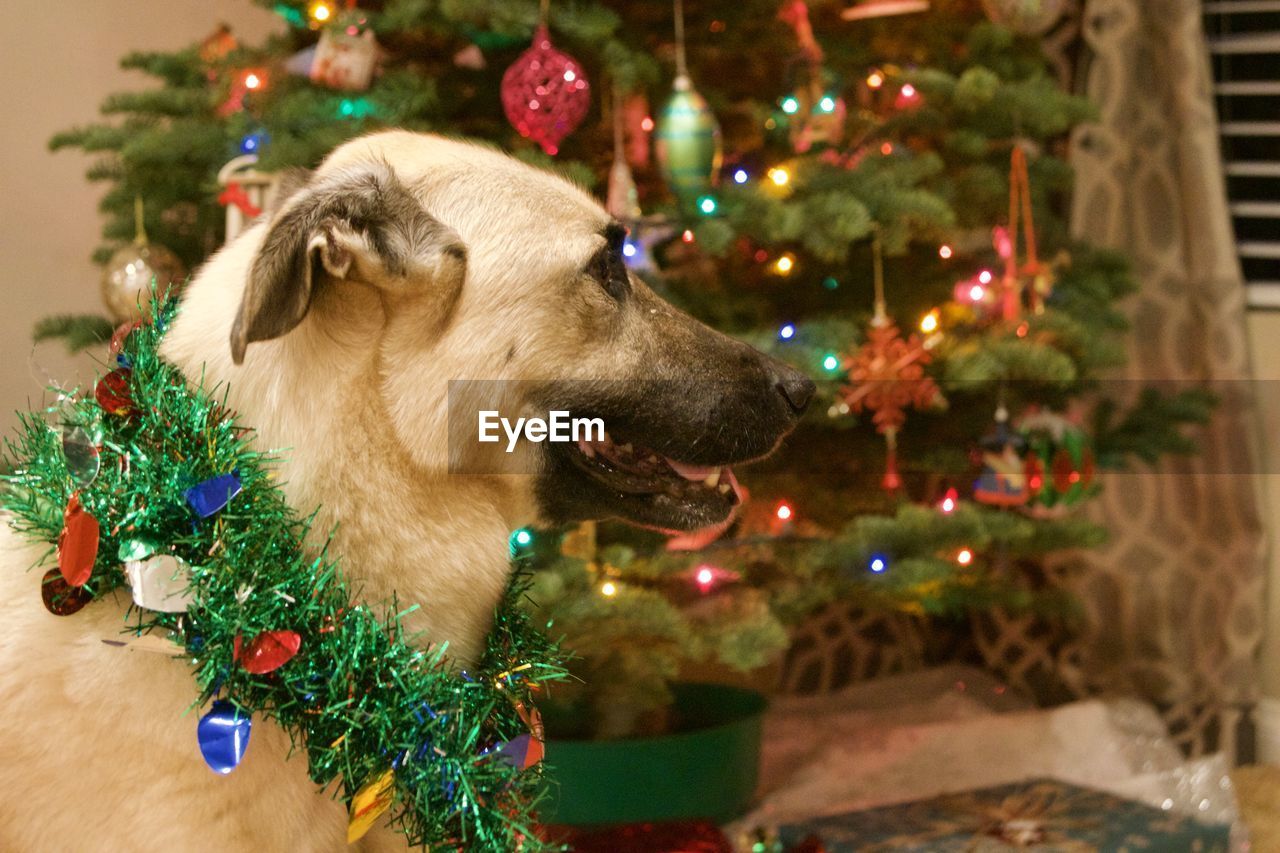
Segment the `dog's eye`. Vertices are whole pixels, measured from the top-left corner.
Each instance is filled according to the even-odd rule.
[[[623,300],[631,289],[627,270],[619,252],[613,246],[606,246],[596,253],[588,264],[587,273],[613,298],[619,301]]]

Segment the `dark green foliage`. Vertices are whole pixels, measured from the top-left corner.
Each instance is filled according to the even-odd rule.
[[[109,341],[114,329],[108,319],[94,315],[56,315],[44,318],[37,322],[33,331],[33,341],[38,342],[51,339],[62,339],[69,352],[75,353],[90,347],[101,345]]]

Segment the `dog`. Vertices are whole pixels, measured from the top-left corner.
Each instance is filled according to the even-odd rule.
[[[740,495],[729,465],[767,455],[793,426],[814,393],[814,384],[799,372],[693,320],[658,297],[623,265],[624,228],[582,189],[489,148],[435,136],[389,130],[349,141],[278,198],[273,209],[207,261],[185,290],[161,352],[194,383],[229,388],[228,402],[262,449],[285,448],[278,482],[299,511],[321,507],[314,530],[335,532],[333,551],[371,604],[397,600],[421,605],[407,624],[463,662],[476,658],[510,571],[509,534],[522,526],[611,517],[674,531],[724,522]],[[259,719],[245,761],[227,778],[210,773],[196,748],[193,676],[182,660],[104,645],[123,630],[129,595],[118,592],[66,619],[49,614],[39,604],[43,543],[31,543],[5,526],[0,532],[0,689],[0,848],[12,851],[324,851],[345,849],[345,809],[316,790],[282,730]],[[521,441],[514,473],[485,473],[503,447],[450,439],[450,411],[488,394],[502,411],[587,413],[603,420],[610,434],[561,443]],[[404,849],[404,840],[384,825],[359,842],[364,849]]]

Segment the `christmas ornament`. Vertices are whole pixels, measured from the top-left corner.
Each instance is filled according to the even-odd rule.
[[[328,88],[343,91],[366,91],[372,82],[378,60],[379,48],[372,29],[353,26],[327,26],[321,34],[308,75],[312,82]]]
[[[625,151],[625,139],[624,114],[621,106],[623,99],[615,86],[611,104],[613,116],[614,154],[609,174],[606,201],[606,210],[617,219],[624,222],[641,218],[642,213],[638,198],[638,192]]]
[[[886,469],[882,484],[886,490],[895,491],[902,485],[896,464],[896,436],[906,419],[906,409],[936,406],[942,402],[940,389],[923,369],[932,360],[924,342],[915,333],[905,339],[887,315],[884,293],[882,252],[879,237],[875,236],[872,241],[875,308],[865,341],[855,354],[843,361],[850,381],[840,392],[844,402],[854,412],[870,411],[875,428],[885,437],[887,450]]]
[[[233,655],[247,672],[257,675],[269,673],[279,668],[296,656],[301,646],[301,636],[293,631],[281,630],[260,633],[246,646]]]
[[[1025,505],[1030,497],[1027,472],[1023,457],[1025,446],[1023,438],[1009,428],[1007,409],[1002,405],[996,409],[994,432],[981,441],[982,469],[974,488],[974,499],[990,506],[1012,507]]]
[[[50,611],[69,613],[89,597],[123,589],[130,577],[116,555],[169,555],[185,563],[193,602],[184,614],[137,608],[129,616],[132,635],[106,643],[126,650],[154,650],[192,660],[198,702],[215,702],[197,727],[200,751],[214,771],[226,774],[243,758],[251,715],[267,712],[307,754],[311,778],[324,790],[354,793],[390,761],[394,766],[394,818],[417,844],[446,850],[464,836],[475,849],[545,851],[543,842],[528,835],[531,804],[545,785],[540,764],[521,771],[506,761],[485,759],[486,748],[530,732],[534,689],[564,677],[551,645],[518,606],[527,588],[520,579],[501,598],[479,665],[460,673],[438,648],[411,644],[399,617],[351,598],[351,583],[331,557],[305,543],[325,540],[290,508],[272,476],[279,462],[249,446],[247,434],[210,394],[158,357],[158,348],[177,306],[173,300],[154,310],[157,319],[123,337],[118,356],[131,366],[117,395],[132,401],[134,415],[127,419],[106,414],[94,396],[69,399],[58,420],[96,437],[102,462],[97,477],[69,500],[65,524],[48,512],[48,496],[65,496],[72,489],[59,432],[37,415],[27,415],[3,465],[2,507],[31,540],[60,544],[57,574],[40,591]],[[239,487],[234,507],[198,524],[197,511],[213,506],[187,502],[192,485],[210,483],[214,506]],[[86,533],[96,531],[100,540],[93,549]],[[90,578],[89,591],[70,584]],[[236,471],[235,484],[219,479]]]
[[[207,66],[205,74],[207,79],[211,82],[216,82],[219,72],[218,67],[227,56],[239,46],[229,26],[224,23],[219,25],[214,31],[201,42],[199,49],[200,60]]]
[[[1010,186],[1010,223],[1008,229],[997,228],[993,230],[993,240],[998,253],[1005,261],[1005,272],[1003,282],[1002,316],[1007,321],[1015,321],[1020,318],[1024,304],[1035,314],[1043,313],[1045,300],[1052,294],[1054,272],[1051,265],[1041,262],[1038,256],[1026,155],[1023,145],[1015,143],[1011,155]],[[1018,243],[1020,219],[1025,243],[1026,263],[1018,266]]]
[[[814,36],[807,3],[802,0],[787,0],[777,15],[795,31],[799,48],[797,66],[801,71],[801,78],[797,83],[792,95],[783,100],[783,116],[779,124],[785,124],[793,149],[798,153],[806,153],[815,145],[825,144],[836,145],[841,141],[847,110],[843,99],[833,91],[832,80],[822,67],[823,51]]]
[[[135,198],[135,238],[132,243],[117,250],[106,264],[101,281],[102,299],[113,322],[118,323],[141,319],[143,315],[142,306],[150,304],[152,286],[160,297],[178,289],[187,275],[183,264],[170,250],[161,245],[149,242],[144,225],[143,204],[140,198]]]
[[[62,429],[62,450],[67,472],[74,485],[81,487],[89,486],[96,478],[100,469],[100,455],[97,447],[85,430],[78,426],[68,426],[64,425]]]
[[[197,738],[200,751],[206,763],[213,771],[222,775],[229,774],[240,764],[248,747],[252,726],[250,715],[225,699],[213,702],[210,709],[200,720],[197,727]]]
[[[1097,492],[1095,458],[1090,437],[1081,427],[1059,414],[1047,410],[1024,415],[1019,424],[1019,431],[1026,444],[1026,464],[1030,491],[1028,508],[1034,514],[1049,515],[1066,511]]]
[[[124,562],[125,571],[131,590],[134,603],[139,607],[150,610],[172,613],[185,613],[193,600],[190,588],[190,572],[185,563],[172,555],[165,554],[146,559],[131,559]],[[139,553],[136,547],[133,553]]]
[[[57,541],[57,558],[59,572],[67,584],[74,587],[81,587],[88,581],[92,573],[98,550],[100,529],[98,521],[82,507],[78,492],[70,497],[64,512],[62,530]]]
[[[41,587],[41,595],[44,605],[49,612],[58,616],[68,616],[76,613],[94,598],[83,586],[73,586],[67,583],[58,569],[50,569],[44,574]]]
[[[364,836],[380,816],[389,809],[394,799],[394,772],[390,768],[361,787],[352,798],[349,809],[349,819],[347,835],[347,843],[352,844]]]
[[[1048,31],[1061,17],[1065,7],[1064,0],[982,0],[983,9],[990,20],[1007,27],[1023,35],[1038,36]]]
[[[928,0],[861,0],[840,13],[843,20],[861,20],[927,11],[930,7]]]
[[[683,10],[682,0],[675,0],[676,70],[672,95],[660,112],[655,134],[655,155],[663,177],[674,194],[689,206],[717,183],[722,157],[720,128],[714,114],[705,100],[694,88],[686,67]]]
[[[104,412],[113,415],[127,418],[134,413],[135,409],[129,386],[129,380],[130,372],[129,368],[121,367],[103,376],[95,385],[95,399]]]
[[[651,142],[650,138],[655,125],[654,121],[650,114],[650,109],[647,97],[641,91],[627,95],[622,108],[625,132],[626,158],[634,168],[647,168],[650,161]]]
[[[221,511],[242,489],[241,481],[235,473],[217,476],[201,482],[183,492],[185,500],[199,517],[206,518]]]
[[[232,181],[226,187],[217,197],[218,203],[224,207],[233,205],[239,209],[247,219],[253,219],[262,214],[261,208],[254,204],[246,189],[237,182]]]
[[[543,19],[535,31],[532,45],[505,71],[501,84],[501,97],[505,113],[510,122],[521,135],[539,144],[548,155],[556,154],[561,140],[575,129],[587,114],[590,104],[589,86],[581,66],[574,58],[554,48],[549,37],[544,3]]]
[[[278,184],[278,175],[260,172],[252,168],[258,161],[257,154],[243,154],[227,162],[218,172],[217,181],[223,189],[217,199],[226,209],[225,238],[228,242],[238,235],[252,219],[259,215],[265,206],[270,195],[276,191]]]

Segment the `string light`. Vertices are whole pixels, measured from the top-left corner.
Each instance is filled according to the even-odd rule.
[[[840,366],[840,359],[834,354],[827,354],[822,361],[823,368],[829,372],[835,372]]]
[[[641,129],[645,132],[652,132],[655,126],[654,120],[649,116],[645,116],[641,122]]]
[[[836,290],[839,286],[839,281],[833,277],[828,276],[822,282],[824,288],[828,290]]]
[[[240,151],[244,154],[253,154],[258,153],[267,140],[267,135],[262,131],[255,131],[242,138],[240,145]]]
[[[836,108],[836,100],[830,95],[826,95],[820,100],[818,105],[820,110],[824,113],[833,113]]]
[[[939,249],[939,256],[944,260],[952,258],[953,253],[952,248],[948,245],[942,245]]]
[[[926,334],[931,334],[937,331],[939,327],[939,314],[937,309],[933,309],[922,317],[920,324],[920,330]]]
[[[881,145],[880,150],[881,154],[885,156],[890,156],[893,152],[893,145],[889,142],[885,142]]]
[[[790,175],[787,169],[780,167],[773,167],[768,172],[768,176],[774,185],[781,187],[785,186],[789,183]]]
[[[879,574],[884,572],[888,567],[888,562],[882,555],[872,555],[868,563],[868,568],[871,572]]]
[[[313,21],[317,23],[323,23],[327,21],[332,17],[333,11],[331,6],[327,3],[322,0],[311,4],[308,13]]]
[[[793,516],[793,508],[788,504],[784,502],[778,505],[775,512],[777,518],[782,521],[789,521]]]
[[[263,83],[262,77],[257,72],[248,72],[245,76],[243,81],[246,89],[251,90],[257,90],[262,87]]]
[[[703,195],[697,201],[698,208],[704,215],[711,215],[716,212],[718,205],[716,200],[713,196],[707,195]]]
[[[693,243],[695,238],[694,234],[692,230],[686,229],[682,234],[682,241],[687,244],[689,243]]]
[[[907,99],[913,99],[917,96],[917,92],[913,85],[909,83],[903,85],[900,91],[903,97]]]
[[[799,110],[799,101],[793,96],[788,96],[781,101],[781,108],[783,112],[789,115],[794,114]]]
[[[790,323],[787,323],[779,328],[778,337],[782,340],[789,340],[793,338],[796,330],[794,324]]]
[[[939,505],[941,512],[945,514],[949,514],[953,512],[957,505],[958,497],[958,493],[953,487],[946,491],[942,500]]]
[[[775,261],[774,265],[775,271],[782,275],[789,275],[795,264],[795,258],[789,253],[781,256]]]
[[[885,76],[879,71],[873,71],[866,79],[867,86],[872,89],[878,89],[885,83]]]
[[[738,184],[743,184],[747,182],[749,178],[748,174],[744,169],[738,168],[733,174],[733,180]]]
[[[985,295],[985,288],[980,285],[974,284],[969,291],[970,300],[975,303],[982,301]]]
[[[528,528],[522,528],[513,532],[511,539],[514,544],[520,547],[525,547],[532,543],[533,539],[533,534]]]
[[[964,566],[970,565],[973,559],[973,554],[969,549],[965,548],[965,549],[960,550],[956,556],[956,560],[959,565]]]
[[[628,239],[623,244],[622,253],[626,259],[634,258],[639,250],[636,245]]]
[[[993,275],[991,271],[987,270],[982,270],[978,275],[979,282],[984,285],[990,284],[993,279]]]
[[[600,590],[601,594],[606,597],[612,597],[616,595],[618,591],[617,585],[612,581],[606,581],[601,585]]]

